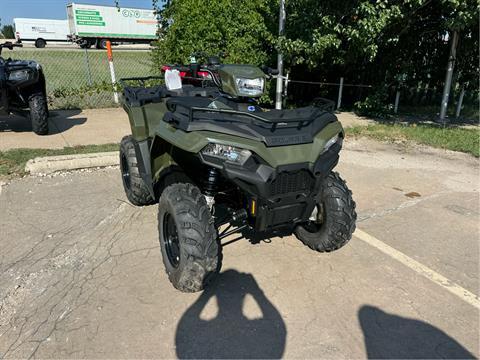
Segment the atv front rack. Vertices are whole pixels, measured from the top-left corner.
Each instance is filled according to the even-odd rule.
[[[208,99],[188,98],[173,98],[168,101],[167,106],[173,111],[172,115],[167,122],[176,122],[179,124],[183,122],[192,123],[202,121],[214,121],[226,123],[241,123],[257,125],[267,127],[273,132],[279,127],[293,127],[300,128],[313,122],[323,115],[326,111],[320,108],[312,106],[299,109],[285,110],[272,110],[263,112],[259,111],[252,112],[229,109],[222,109],[207,107],[212,101]],[[204,106],[196,106],[196,103],[203,103]]]
[[[163,120],[175,128],[188,132],[197,131],[207,131],[218,132],[264,142],[268,146],[277,146],[303,144],[312,142],[315,135],[328,124],[337,120],[334,115],[319,108],[312,107],[290,110],[273,110],[265,112],[247,112],[228,109],[218,109],[206,107],[213,100],[199,97],[185,98],[178,97],[167,100],[167,107],[170,111],[165,114]]]
[[[311,119],[307,120],[291,119],[282,121],[280,118],[269,120],[261,116],[251,113],[226,109],[209,109],[198,107],[193,107],[189,109],[189,122],[200,121],[206,120],[208,119],[203,119],[195,115],[195,113],[207,113],[209,117],[208,120],[213,120],[223,122],[229,122],[242,123],[265,126],[271,129],[271,131],[275,131],[279,124],[282,126],[293,126],[301,128],[306,123],[312,121]],[[222,114],[225,116],[218,116],[218,118],[212,118],[211,114]]]

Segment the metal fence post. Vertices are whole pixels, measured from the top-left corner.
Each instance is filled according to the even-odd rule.
[[[342,77],[341,76],[340,81],[338,95],[337,105],[337,109],[339,109],[341,106],[342,96],[343,88],[344,78]]]
[[[283,54],[279,50],[277,58],[277,68],[279,72],[276,85],[276,92],[275,109],[282,109],[282,88],[284,79],[283,78]],[[286,17],[285,8],[285,0],[280,0],[279,21],[279,37],[283,36],[285,27],[285,21]]]
[[[283,91],[283,95],[284,107],[286,102],[288,94],[289,77],[289,72],[288,72],[285,78],[285,82]]]
[[[89,60],[88,55],[87,48],[84,49],[84,54],[85,64],[87,76],[88,81],[88,85],[91,86],[93,85],[91,72]]]
[[[465,89],[462,85],[461,93],[460,93],[457,105],[455,117],[458,118],[459,118],[461,111],[464,97],[465,93]]]
[[[113,55],[111,46],[111,42],[107,39],[107,53],[109,64],[110,71],[112,84],[114,88],[114,99],[115,103],[118,103],[119,101],[118,93],[116,91],[116,80],[113,62]]]
[[[453,30],[453,35],[451,41],[451,46],[446,75],[443,93],[442,98],[440,113],[440,121],[444,122],[446,117],[452,79],[456,56],[456,50],[458,42],[458,32]]]
[[[397,88],[395,100],[394,109],[394,113],[397,114],[398,110],[400,95],[400,90],[401,89]]]

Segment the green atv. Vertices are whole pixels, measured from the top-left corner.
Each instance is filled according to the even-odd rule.
[[[184,85],[173,91],[162,85],[155,85],[155,77],[121,79],[124,89],[122,99],[124,109],[128,114],[133,135],[122,138],[120,149],[120,165],[124,188],[129,201],[134,205],[143,206],[158,202],[158,226],[161,251],[167,274],[174,287],[185,292],[201,291],[220,269],[222,256],[221,251],[223,238],[229,243],[241,238],[248,238],[252,243],[278,236],[294,235],[312,249],[321,252],[329,252],[340,248],[349,241],[355,228],[356,214],[351,192],[339,175],[331,170],[337,165],[344,135],[343,128],[331,110],[330,103],[291,110],[267,110],[260,107],[255,100],[263,94],[265,81],[276,72],[269,68],[262,69],[249,65],[224,65],[214,62],[210,65],[196,66],[194,70],[210,74],[203,79],[211,86]]]

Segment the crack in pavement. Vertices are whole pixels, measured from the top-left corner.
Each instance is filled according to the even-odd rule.
[[[132,244],[122,244],[124,230],[143,213],[141,209],[128,207],[125,203],[120,203],[109,215],[102,219],[91,229],[76,237],[69,237],[71,226],[64,232],[54,232],[59,241],[46,242],[50,237],[43,232],[42,238],[16,260],[6,266],[5,271],[0,276],[0,284],[12,284],[3,291],[0,302],[0,358],[13,357],[33,358],[37,356],[39,349],[52,338],[62,324],[81,308],[87,306],[100,290],[111,283],[123,258],[139,253],[148,253],[158,246],[132,248]],[[70,336],[81,329],[89,328],[90,324],[85,324],[61,333],[63,337]],[[34,260],[31,257],[40,245],[49,249]],[[15,212],[10,211],[11,216],[24,223]],[[71,349],[71,353],[82,353],[82,349]],[[35,298],[34,306],[28,303]]]

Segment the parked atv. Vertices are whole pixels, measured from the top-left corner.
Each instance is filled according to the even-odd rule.
[[[162,73],[173,69],[178,70],[184,84],[189,85],[193,85],[199,87],[216,86],[210,74],[211,72],[216,73],[220,65],[220,56],[224,57],[224,53],[217,56],[209,56],[202,52],[196,52],[190,58],[191,63],[186,66],[178,65],[163,65],[161,68]],[[197,62],[197,58],[204,59],[206,60],[206,65],[202,65]],[[208,67],[208,71],[202,70],[202,68]]]
[[[333,113],[323,106],[313,106],[290,110],[267,110],[260,107],[255,100],[263,94],[265,82],[275,71],[266,67],[263,71],[253,65],[203,65],[198,71],[207,72],[215,87],[184,85],[179,90],[168,90],[164,85],[144,86],[155,79],[151,77],[123,79],[123,106],[129,117],[133,135],[122,138],[120,149],[121,174],[126,195],[132,204],[142,206],[159,202],[158,225],[161,252],[168,277],[175,288],[185,292],[200,291],[219,270],[221,265],[221,241],[236,234],[255,242],[278,236],[294,235],[313,250],[327,252],[338,249],[349,241],[355,228],[356,214],[351,192],[338,174],[331,170],[337,165],[344,135],[343,128]]]
[[[12,113],[17,113],[21,115],[25,115],[25,110],[29,108],[29,114],[34,132],[39,135],[44,135],[48,133],[48,112],[45,79],[41,66],[37,63],[32,61],[4,59],[1,55],[3,49],[12,49],[21,45],[8,42],[0,45],[0,116]]]

